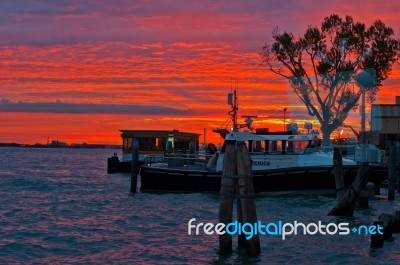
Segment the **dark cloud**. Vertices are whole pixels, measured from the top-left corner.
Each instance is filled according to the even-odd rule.
[[[190,1],[178,0],[166,1],[124,0],[106,1],[96,0],[80,1],[23,0],[19,1],[0,1],[0,27],[1,45],[16,45],[41,46],[87,44],[106,42],[121,42],[135,44],[189,42],[218,42],[231,43],[236,51],[241,47],[247,51],[255,51],[267,41],[271,41],[271,31],[276,26],[293,33],[297,36],[301,35],[308,25],[319,26],[323,18],[333,13],[337,13],[343,16],[347,14],[353,15],[355,19],[363,21],[367,18],[371,21],[380,18],[390,26],[394,27],[395,33],[400,30],[396,10],[400,9],[400,2],[396,1],[378,2],[355,0],[350,3],[344,0],[332,1],[301,0],[297,1],[264,0],[244,1],[240,0],[220,1],[207,0],[203,1]]]
[[[24,93],[26,96],[40,98],[44,99],[45,98],[49,98],[51,99],[55,97],[68,98],[98,98],[100,97],[105,98],[109,98],[111,97],[109,93],[96,91],[86,91],[68,90],[64,90],[62,91],[46,91],[28,92]]]
[[[192,114],[192,110],[188,109],[182,109],[148,105],[146,106],[141,105],[97,104],[75,103],[65,103],[58,99],[56,103],[48,102],[37,102],[33,103],[23,102],[12,102],[6,99],[2,99],[0,102],[0,112],[17,112],[40,113],[59,113],[82,114],[116,114],[139,115],[175,115]]]

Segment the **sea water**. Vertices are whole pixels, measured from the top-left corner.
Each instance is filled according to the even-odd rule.
[[[255,257],[248,256],[245,251],[238,249],[236,236],[233,241],[233,254],[221,256],[218,252],[218,234],[207,235],[200,230],[199,235],[188,235],[188,221],[196,217],[196,223],[218,223],[219,195],[202,193],[186,194],[155,194],[138,192],[134,195],[130,194],[130,174],[106,174],[107,159],[116,150],[104,149],[18,148],[0,148],[0,264],[20,264],[35,263],[58,264],[261,264],[287,263],[292,264],[368,264],[400,264],[400,234],[394,234],[393,240],[386,242],[382,249],[370,249],[370,235],[361,234],[335,235],[291,235],[284,240],[279,236],[260,236],[261,254]],[[399,201],[388,202],[384,194],[370,201],[370,208],[356,210],[353,218],[343,218],[327,216],[328,211],[335,205],[335,197],[316,195],[265,196],[256,198],[258,219],[264,223],[273,222],[334,223],[346,222],[350,226],[371,225],[382,212],[390,213],[400,209]]]

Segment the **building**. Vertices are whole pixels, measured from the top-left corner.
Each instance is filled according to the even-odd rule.
[[[184,153],[189,150],[189,146],[192,141],[196,150],[198,149],[199,143],[199,138],[200,134],[195,133],[181,132],[177,130],[168,131],[162,130],[119,130],[123,133],[121,135],[123,143],[123,154],[122,161],[132,161],[132,139],[137,139],[139,146],[139,161],[143,161],[145,155],[149,155],[162,154],[166,153],[170,151],[175,152],[179,150]]]
[[[373,104],[371,108],[371,132],[367,136],[368,141],[376,145],[380,148],[388,151],[390,146],[395,145],[400,146],[400,96],[396,96],[395,104]]]

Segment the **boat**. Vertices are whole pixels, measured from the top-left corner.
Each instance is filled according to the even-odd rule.
[[[231,131],[221,129],[215,130],[224,136],[225,141],[245,142],[251,156],[254,189],[256,193],[316,190],[335,190],[335,178],[333,172],[333,152],[319,147],[318,131],[312,130],[304,135],[293,130],[282,132],[268,132],[268,130],[259,130],[252,133],[251,120],[247,116],[245,124],[237,124],[237,104],[236,93],[232,93],[233,99],[227,101],[231,103],[230,119],[233,123]],[[222,169],[224,157],[224,145],[219,153],[214,154],[211,158],[194,154],[161,156],[157,155],[150,155],[146,156],[140,170],[142,191],[183,192],[220,192]],[[355,160],[343,158],[344,185],[349,186],[354,181],[359,165]],[[372,181],[378,186],[387,176],[387,169],[380,165],[373,165],[376,172]],[[240,131],[243,127],[251,130],[251,131]]]
[[[264,149],[250,150],[254,188],[256,193],[291,191],[318,190],[335,190],[335,178],[333,172],[333,153],[312,147],[307,147],[301,151],[297,149],[284,151],[280,149],[268,151]],[[224,148],[223,150],[208,160],[195,155],[175,156],[170,157],[149,155],[145,159],[140,171],[141,179],[141,191],[183,192],[219,192],[221,183],[222,167],[224,155]],[[310,135],[253,135],[249,133],[232,132],[226,136],[225,140],[245,141],[248,147],[250,142],[259,146],[262,141],[270,141],[272,145],[279,142],[293,143],[293,146],[298,147],[305,141],[309,143]],[[354,180],[359,166],[355,161],[343,158],[344,181],[346,186],[350,186]],[[373,182],[377,185],[387,178],[387,170],[385,166],[374,165],[375,172]],[[213,166],[212,160],[216,160],[215,166]]]

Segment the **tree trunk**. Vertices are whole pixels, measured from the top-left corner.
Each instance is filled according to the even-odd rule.
[[[332,132],[332,131],[328,129],[323,129],[321,126],[322,135],[323,133],[322,146],[325,147],[330,146],[331,144],[330,136]]]
[[[331,146],[331,142],[330,137],[331,133],[339,127],[342,123],[337,121],[333,122],[334,123],[329,123],[325,121],[322,121],[321,126],[321,130],[323,137],[322,142],[322,146],[326,147],[327,146]],[[326,115],[323,116],[326,118],[328,118],[324,116]]]

